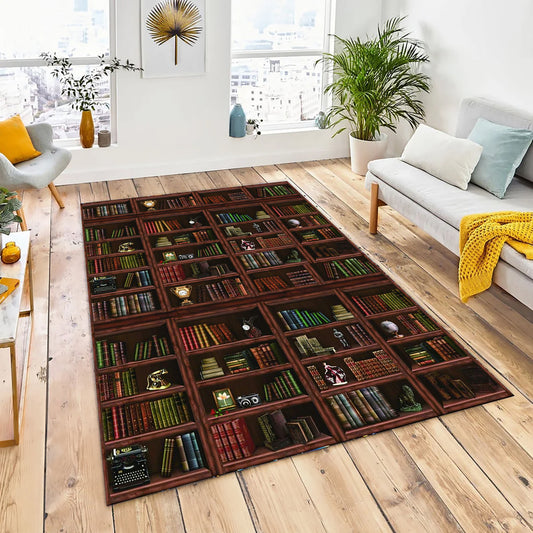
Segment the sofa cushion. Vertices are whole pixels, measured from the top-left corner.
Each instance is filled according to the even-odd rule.
[[[499,198],[503,198],[508,186],[513,178],[517,167],[519,166],[533,139],[533,130],[512,128],[491,122],[480,117],[469,135],[469,139],[483,146],[483,153],[472,174],[471,182],[481,187]]]
[[[533,211],[533,186],[528,182],[520,178],[513,179],[508,189],[504,199],[499,199],[490,193],[471,183],[466,191],[453,187],[423,171],[404,162],[397,158],[389,158],[369,162],[369,172],[390,186],[426,209],[458,231],[462,217],[468,214],[502,211]],[[501,258],[528,276],[533,278],[533,261],[528,260],[509,246],[505,244]],[[460,236],[457,232],[457,243]]]
[[[479,144],[467,139],[459,139],[425,125],[421,123],[405,147],[401,157],[402,161],[423,170],[444,181],[461,189],[466,190],[473,171],[480,158],[483,148]]]

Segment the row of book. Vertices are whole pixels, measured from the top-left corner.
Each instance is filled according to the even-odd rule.
[[[284,413],[280,410],[276,410],[262,415],[258,417],[257,421],[264,438],[264,446],[275,451],[294,444],[304,444],[321,436],[321,433],[313,417],[309,415],[300,416],[287,421]]]
[[[225,191],[221,193],[202,194],[202,200],[207,203],[212,204],[221,203],[225,203],[229,201],[233,201],[248,200],[249,196],[243,191],[239,190],[233,191]]]
[[[276,313],[282,324],[287,331],[323,325],[332,322],[329,318],[321,312],[317,311],[294,309],[290,309],[286,310],[281,310]]]
[[[132,360],[128,359],[127,348],[125,341],[116,341],[98,340],[95,342],[96,348],[97,368],[106,368],[114,366],[126,364],[133,361],[147,360],[153,357],[169,356],[172,352],[170,349],[167,337],[159,337],[153,334],[152,338],[135,343]]]
[[[166,200],[167,208],[171,209],[175,209],[179,208],[196,206],[197,204],[195,198],[191,195],[187,195],[185,196],[180,196],[173,198],[167,198]]]
[[[116,440],[133,436],[186,423],[191,421],[191,412],[185,392],[179,392],[174,395],[150,401],[138,402],[104,408],[102,412],[102,422],[104,441]]]
[[[354,361],[352,357],[345,357],[344,362],[352,373],[357,381],[361,381],[373,379],[387,375],[398,373],[400,370],[396,363],[387,353],[382,350],[377,350],[373,352],[373,357],[356,361]]]
[[[206,246],[197,249],[195,256],[199,258],[202,257],[208,257],[220,255],[224,255],[224,250],[218,242],[216,242]]]
[[[268,206],[279,216],[284,216],[295,215],[314,212],[316,210],[307,204],[295,204],[293,205],[288,205],[282,206],[272,205]]]
[[[376,343],[376,342],[362,324],[358,323],[354,323],[356,324],[347,325],[346,329],[351,336],[356,342],[359,347],[368,346]]]
[[[268,237],[259,237],[261,236],[256,237],[256,241],[259,248],[275,248],[289,245],[293,244],[293,243],[290,237],[284,234],[277,234],[276,236]]]
[[[276,186],[261,187],[256,189],[255,191],[258,197],[273,197],[290,195],[297,194],[295,190],[292,187],[283,185],[274,185]]]
[[[238,418],[233,420],[212,425],[210,429],[217,452],[222,462],[225,463],[249,457],[253,454],[256,448],[254,441],[244,418]]]
[[[123,285],[123,289],[128,289],[132,287],[135,281],[135,286],[140,287],[144,287],[153,285],[153,284],[149,270],[140,270],[142,271],[131,272],[127,273]]]
[[[164,439],[160,473],[162,477],[170,477],[174,468],[178,468],[183,473],[205,467],[205,462],[199,444],[199,439],[195,432],[189,432],[173,437],[169,437]]]
[[[85,236],[85,241],[88,242],[102,240],[109,238],[120,238],[126,236],[137,236],[137,230],[134,226],[127,225],[120,227],[116,227],[112,229],[110,237],[107,237],[107,233],[105,227],[89,227],[85,228],[84,232]]]
[[[348,254],[352,254],[357,251],[351,246],[339,246],[338,243],[335,247],[331,246],[323,245],[309,245],[305,248],[317,259],[320,259],[339,256]]]
[[[246,254],[239,256],[241,261],[244,265],[247,270],[251,269],[255,269],[273,266],[278,266],[284,264],[275,251],[266,251],[262,252],[258,252],[253,254]]]
[[[413,335],[438,330],[439,328],[434,322],[421,311],[415,311],[417,312],[396,315],[395,320],[404,327],[406,331]]]
[[[315,279],[312,276],[310,272],[303,268],[291,271],[287,271],[285,274],[291,282],[293,286],[297,287],[304,286],[317,283]]]
[[[279,364],[283,364],[285,360],[279,346],[275,341],[270,343],[263,343],[234,353],[228,354],[223,356],[224,362],[230,374],[233,374],[251,370],[273,366]],[[207,368],[203,365],[200,373],[201,379],[207,379],[224,375],[223,369],[217,365]]]
[[[134,368],[123,371],[119,371],[112,373],[102,374],[97,377],[100,400],[105,401],[121,398],[138,394],[138,388],[136,376]]]
[[[140,267],[147,266],[145,255],[142,253],[133,254],[114,257],[101,258],[99,259],[88,260],[87,265],[88,274],[95,274],[112,271],[132,269]]]
[[[255,220],[251,216],[247,214],[235,213],[219,213],[215,215],[219,223],[223,224],[250,221]]]
[[[196,286],[197,292],[196,297],[196,301],[200,303],[212,301],[216,301],[247,296],[248,292],[239,277],[225,279],[210,283],[201,284]]]
[[[134,314],[145,313],[157,310],[157,308],[155,300],[151,292],[141,292],[115,297],[109,299],[92,302],[91,306],[94,320],[98,321],[127,316]]]
[[[324,263],[323,266],[326,279],[329,280],[341,279],[355,276],[366,275],[379,272],[377,268],[367,260],[362,258],[348,258],[343,260],[338,260]]]
[[[414,306],[414,303],[405,295],[400,291],[396,289],[386,292],[364,296],[352,296],[352,299],[366,316],[373,314],[394,310],[398,310]]]
[[[146,233],[149,234],[162,233],[182,229],[182,227],[178,220],[174,219],[162,219],[158,220],[146,220],[143,222]]]
[[[297,234],[300,241],[305,242],[315,241],[319,240],[332,239],[343,236],[339,231],[332,227],[328,227],[326,228],[320,228],[309,230],[302,231]]]
[[[83,214],[84,218],[91,218],[127,214],[131,212],[130,207],[128,204],[129,203],[122,202],[114,204],[105,204],[98,206],[83,208]]]
[[[264,397],[266,402],[280,400],[294,397],[302,394],[302,390],[295,378],[291,370],[285,370],[274,377],[273,381],[264,384],[263,389]]]
[[[86,251],[87,255],[92,256],[108,255],[112,253],[111,243],[107,241],[103,242],[99,242],[94,244],[88,244],[86,247]]]
[[[272,275],[270,276],[265,276],[253,279],[253,281],[257,289],[261,292],[278,291],[286,288],[290,286],[281,276],[277,275]]]
[[[347,392],[346,394],[337,394],[326,399],[332,411],[345,430],[357,428],[370,424],[378,423],[384,421],[397,417],[398,413],[392,408],[388,400],[380,390],[376,386],[372,386]]]
[[[423,366],[440,362],[447,361],[459,358],[465,355],[449,337],[445,336],[441,336],[427,340],[415,345],[402,348],[412,361],[418,365]]]
[[[225,323],[218,323],[212,324],[204,323],[200,323],[189,326],[183,326],[179,327],[179,332],[182,343],[186,351],[196,350],[231,342],[233,342],[237,340],[233,333]]]
[[[324,225],[330,223],[326,218],[319,214],[309,214],[304,216],[300,216],[296,219],[299,224],[300,225],[296,226],[293,221],[295,219],[289,219],[284,222],[290,228],[299,228],[307,226]]]

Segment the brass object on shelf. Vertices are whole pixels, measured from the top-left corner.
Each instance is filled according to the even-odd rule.
[[[169,372],[164,368],[151,372],[147,377],[147,384],[146,389],[151,391],[162,390],[169,388],[171,384],[165,377]]]
[[[146,200],[142,202],[142,205],[149,211],[155,210],[156,202],[155,200]]]
[[[182,286],[178,286],[170,288],[170,291],[181,300],[181,306],[193,304],[193,303],[189,298],[191,294],[192,290],[192,285],[184,285]]]

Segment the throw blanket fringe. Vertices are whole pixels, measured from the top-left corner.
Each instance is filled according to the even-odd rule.
[[[533,260],[533,212],[518,212],[509,211],[503,212],[469,215],[462,218],[460,226],[460,242],[459,289],[461,300],[466,303],[468,298],[489,288],[492,282],[492,277],[503,247],[506,242],[519,252],[524,254],[528,260]]]

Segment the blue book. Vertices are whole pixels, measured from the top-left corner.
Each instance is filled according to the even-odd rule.
[[[186,433],[182,435],[182,439],[187,460],[188,463],[191,470],[199,468],[198,461],[194,449],[192,442],[191,435],[190,433]]]
[[[296,330],[297,329],[309,327],[305,320],[301,315],[299,310],[295,309],[297,310],[289,310],[287,311],[291,316],[294,322],[297,326]]]
[[[280,311],[280,312],[283,317],[291,330],[295,330],[300,328],[299,327],[293,320],[288,311],[284,310]]]
[[[200,450],[197,439],[196,433],[192,432],[191,431],[190,435],[195,455],[198,463],[198,467],[200,468],[204,467],[204,463]]]

